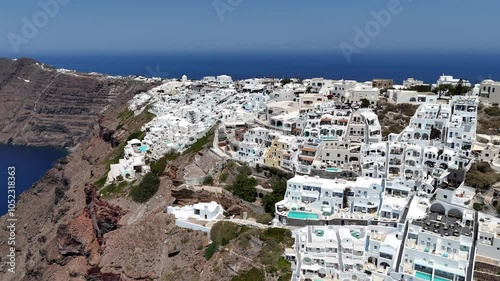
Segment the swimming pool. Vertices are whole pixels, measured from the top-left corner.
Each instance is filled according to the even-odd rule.
[[[343,169],[332,167],[327,167],[326,170],[328,172],[341,172],[342,170]]]
[[[317,214],[309,213],[294,211],[290,211],[288,214],[288,218],[298,219],[307,220],[305,219],[314,220],[319,220],[318,216]]]
[[[431,274],[426,273],[418,271],[416,271],[415,276],[416,277],[424,280],[431,281]]]
[[[451,279],[447,279],[442,277],[436,276],[435,275],[433,280],[436,281],[451,281]]]

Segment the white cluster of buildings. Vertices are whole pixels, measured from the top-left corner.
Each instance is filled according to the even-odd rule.
[[[180,81],[174,80],[165,80],[163,84],[147,92],[136,95],[130,102],[129,109],[138,114],[147,109],[156,116],[153,120],[144,125],[142,129],[146,134],[142,140],[133,139],[125,147],[125,157],[119,160],[119,163],[112,164],[108,177],[108,183],[120,177],[131,180],[136,178],[136,173],[144,174],[149,171],[149,166],[145,164],[147,159],[154,161],[160,158],[166,153],[170,151],[182,152],[206,134],[214,127],[217,122],[222,122],[227,125],[244,125],[246,121],[253,119],[254,114],[250,111],[244,109],[239,102],[249,94],[238,94],[234,87],[231,77],[226,75],[214,77],[207,77],[199,81],[189,81],[185,75]]]
[[[149,150],[149,146],[137,139],[133,139],[128,141],[124,148],[124,158],[120,159],[118,163],[111,164],[109,170],[106,183],[110,183],[117,180],[120,181],[124,180],[127,181],[131,181],[135,179],[137,174],[144,175],[150,171],[150,167],[146,163],[146,154]]]
[[[295,177],[289,180],[284,198],[275,205],[275,224],[294,227],[295,245],[286,251],[285,257],[292,262],[293,280],[310,280],[459,281],[472,280],[475,258],[500,263],[500,220],[474,211],[471,206],[475,198],[475,190],[464,185],[465,175],[474,160],[497,161],[500,150],[500,139],[493,136],[476,135],[479,102],[487,99],[490,104],[498,103],[498,82],[487,80],[473,87],[469,94],[438,100],[438,95],[410,90],[417,86],[427,86],[421,81],[409,77],[402,85],[393,85],[393,80],[377,79],[367,82],[318,78],[303,80],[291,79],[284,85],[277,79],[258,78],[232,82],[231,77],[223,75],[190,82],[185,76],[179,81],[169,81],[151,91],[137,96],[130,105],[130,109],[139,112],[146,107],[157,116],[142,129],[147,132],[143,140],[131,140],[126,147],[126,157],[112,167],[108,181],[127,171],[129,177],[149,171],[144,158],[157,159],[170,150],[183,151],[217,123],[221,124],[216,134],[219,152],[251,166],[262,165],[294,173]],[[381,124],[373,110],[382,96],[381,89],[387,89],[388,102],[420,105],[406,128],[383,139]],[[223,209],[210,204],[170,208],[167,212],[175,214],[180,226],[192,227],[190,221],[213,221]],[[442,75],[432,87],[446,84],[472,86],[468,81]],[[199,230],[207,231],[205,224]]]

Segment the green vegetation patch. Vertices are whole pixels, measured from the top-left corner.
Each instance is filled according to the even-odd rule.
[[[273,216],[269,213],[265,213],[263,214],[259,214],[255,216],[256,221],[257,223],[266,224],[270,223],[273,219]]]
[[[213,242],[205,249],[204,254],[205,259],[207,260],[211,259],[212,256],[217,252],[218,248],[218,246],[216,242]]]
[[[225,182],[227,180],[228,176],[229,176],[227,172],[222,172],[219,177],[219,181],[221,182]]]
[[[101,189],[99,192],[103,198],[108,198],[114,195],[123,193],[124,189],[129,185],[129,183],[125,181],[124,181],[117,184],[115,183],[110,184]]]
[[[255,178],[251,177],[244,173],[240,173],[236,178],[235,182],[230,186],[228,188],[234,195],[246,201],[250,202],[254,202],[256,199],[256,191],[255,186],[257,185],[257,181]]]
[[[142,203],[146,202],[155,195],[159,188],[160,180],[158,176],[151,172],[146,174],[140,184],[132,189],[130,195],[135,202]]]
[[[203,184],[204,185],[213,185],[214,181],[212,176],[208,176],[204,179]]]
[[[196,153],[200,151],[211,141],[215,131],[215,127],[214,127],[208,131],[203,137],[199,139],[187,149],[183,154]]]
[[[103,187],[105,185],[107,178],[107,174],[108,170],[103,176],[93,183],[98,187]]]
[[[484,206],[483,204],[479,203],[477,203],[477,202],[473,204],[473,209],[477,211],[482,211]]]
[[[269,228],[262,232],[259,237],[263,244],[261,249],[259,253],[259,259],[261,263],[265,266],[266,272],[271,274],[280,276],[287,277],[291,274],[291,268],[290,263],[283,259],[282,255],[285,246],[290,247],[293,243],[293,239],[291,236],[291,231],[286,229],[276,228]]]
[[[253,268],[247,271],[242,272],[231,280],[268,280],[271,276],[280,278],[277,280],[290,280],[292,274],[290,263],[282,257],[285,247],[290,247],[294,244],[291,231],[287,229],[275,228],[269,228],[264,230],[242,226],[229,222],[218,222],[211,228],[210,237],[213,243],[206,248],[204,256],[208,261],[217,250],[219,245],[223,246],[234,240],[233,244],[245,248],[251,247],[251,240],[255,241],[257,239],[261,241],[261,247],[254,261],[261,269]]]
[[[395,104],[387,103],[383,105],[383,109],[378,112],[378,116],[382,129],[382,136],[387,137],[391,133],[400,133],[409,123],[411,118],[415,113],[419,105],[405,104]]]
[[[487,107],[483,109],[486,114],[490,116],[500,117],[500,107],[494,106],[490,106],[492,107]]]
[[[129,141],[133,139],[137,139],[142,141],[146,135],[146,132],[144,131],[137,131],[129,135],[129,138],[128,136],[127,141]]]
[[[211,227],[210,236],[211,240],[218,245],[224,246],[228,244],[232,240],[236,238],[243,233],[249,230],[249,227],[245,226],[241,226],[230,222],[220,221]]]
[[[274,213],[275,205],[275,204],[283,199],[286,192],[286,179],[280,179],[276,177],[273,177],[269,182],[273,190],[274,191],[268,194],[267,194],[263,197],[262,202],[264,206],[265,211],[269,213]]]
[[[111,153],[105,158],[105,164],[109,172],[109,165],[118,163],[119,159],[122,159],[124,156],[124,151],[125,143],[120,143],[120,145],[119,145],[113,149]]]
[[[292,234],[290,230],[281,228],[267,228],[266,230],[262,232],[259,238],[264,241],[268,241],[273,238],[276,242],[283,243],[286,245],[291,247],[293,244],[294,239],[292,238]]]
[[[134,116],[134,112],[127,107],[125,110],[119,113],[118,117],[122,122],[127,120]]]
[[[469,186],[483,190],[487,190],[492,187],[495,183],[500,181],[500,174],[496,173],[491,167],[489,163],[485,162],[480,162],[472,164],[471,169],[466,173],[465,184]]]
[[[180,154],[176,151],[172,150],[161,157],[161,158],[154,162],[150,164],[151,171],[158,176],[161,176],[164,172],[167,166],[167,162],[175,160]]]
[[[257,268],[254,267],[249,270],[241,273],[237,276],[235,276],[230,280],[233,281],[265,281],[265,273],[261,270]]]

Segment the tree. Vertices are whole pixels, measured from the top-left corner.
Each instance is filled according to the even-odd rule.
[[[364,98],[360,100],[361,102],[361,108],[368,108],[370,105],[370,101],[368,99]]]
[[[131,191],[130,195],[135,202],[142,203],[147,202],[150,198],[154,196],[158,190],[160,182],[160,180],[156,174],[151,172],[146,174],[140,184]]]
[[[416,85],[410,88],[410,90],[413,90],[419,92],[430,92],[431,90],[431,86],[429,85]]]
[[[273,191],[263,197],[262,202],[264,206],[265,211],[269,213],[273,213],[275,209],[275,204],[283,199],[286,192],[286,180],[273,178],[270,181]]]
[[[440,139],[441,137],[441,132],[440,130],[433,127],[431,129],[430,135],[430,139],[432,140],[436,139]]]
[[[213,184],[213,180],[212,176],[208,176],[204,179],[203,184],[204,185],[211,185]]]
[[[263,171],[262,167],[258,164],[256,164],[255,168],[257,173],[261,173]]]
[[[433,90],[434,93],[438,94],[438,98],[441,98],[443,94],[446,94],[453,89],[453,86],[449,84],[442,84]]]
[[[281,79],[280,83],[283,85],[285,85],[289,83],[294,82],[289,78],[285,78]]]
[[[251,177],[244,173],[239,173],[235,181],[230,188],[234,195],[246,201],[250,202],[254,202],[256,199],[256,191],[255,186],[257,185],[257,181],[255,178]]]
[[[460,79],[456,86],[454,87],[452,95],[461,95],[467,93],[471,90],[471,87],[465,86],[464,87],[464,83],[463,79]]]

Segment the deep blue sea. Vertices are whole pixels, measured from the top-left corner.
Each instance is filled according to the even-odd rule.
[[[450,53],[431,54],[397,53],[353,54],[349,64],[342,54],[314,53],[220,53],[140,54],[94,54],[76,55],[67,54],[33,55],[35,59],[59,68],[64,68],[87,72],[96,72],[114,75],[141,75],[149,77],[154,76],[178,78],[185,74],[190,79],[199,79],[204,76],[226,74],[232,76],[234,80],[255,77],[274,77],[278,78],[289,77],[306,78],[321,77],[335,79],[352,79],[360,81],[366,81],[376,78],[387,78],[394,79],[395,83],[401,84],[404,79],[411,77],[430,83],[435,83],[440,75],[445,74],[466,79],[473,83],[486,79],[495,79],[500,80],[500,54]]]
[[[1,190],[0,194],[0,216],[7,212],[8,178],[8,167],[13,166],[15,167],[16,198],[24,191],[29,188],[44,175],[46,171],[53,167],[57,159],[67,155],[67,151],[61,148],[20,146],[4,145],[0,145],[0,186]]]

